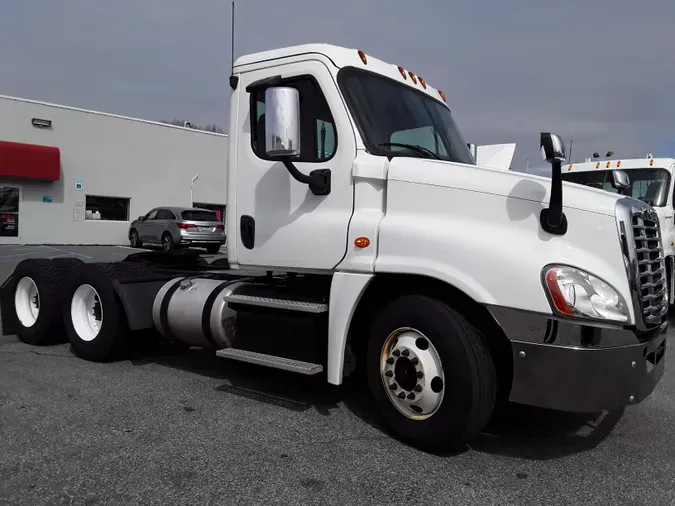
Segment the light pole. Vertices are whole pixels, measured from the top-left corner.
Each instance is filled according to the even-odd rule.
[[[190,192],[190,207],[194,207],[193,198],[193,193],[194,183],[198,180],[199,176],[199,174],[198,174],[194,176],[191,181]]]

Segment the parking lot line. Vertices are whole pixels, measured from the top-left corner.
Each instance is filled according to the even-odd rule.
[[[73,256],[77,256],[91,260],[93,260],[93,257],[80,253],[70,251],[63,249],[43,245],[39,247],[42,248],[48,249],[62,253],[68,254]]]
[[[36,254],[39,254],[39,250],[38,252],[35,248],[33,248],[26,251],[19,253],[15,253],[7,255],[0,255],[0,261],[15,261],[18,257]]]

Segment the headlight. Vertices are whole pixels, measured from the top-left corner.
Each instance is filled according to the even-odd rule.
[[[566,266],[549,266],[544,269],[543,281],[551,304],[554,311],[563,316],[587,318],[620,322],[627,322],[629,318],[627,306],[622,296],[611,286],[601,279],[582,270]]]

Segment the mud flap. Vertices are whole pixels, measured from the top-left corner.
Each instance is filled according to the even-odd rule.
[[[12,335],[16,334],[18,321],[14,307],[14,297],[17,281],[13,273],[11,274],[0,287],[0,315],[2,327],[2,335]]]

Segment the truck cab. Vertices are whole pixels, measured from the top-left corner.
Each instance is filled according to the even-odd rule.
[[[645,158],[629,159],[587,159],[582,163],[568,164],[563,169],[563,180],[599,189],[632,197],[646,203],[653,208],[659,219],[659,234],[661,238],[666,265],[666,276],[668,283],[668,299],[671,306],[675,303],[675,235],[674,213],[675,195],[673,172],[675,172],[675,158],[655,158],[649,155]]]
[[[310,375],[322,375],[329,384],[340,385],[350,374],[370,392],[373,406],[388,429],[401,440],[426,450],[459,449],[478,435],[505,401],[576,412],[618,409],[647,399],[663,374],[667,324],[665,301],[657,292],[663,259],[656,212],[640,200],[561,181],[561,167],[567,153],[560,137],[546,131],[539,136],[543,158],[551,165],[551,179],[480,165],[460,132],[443,93],[413,71],[380,60],[359,50],[314,43],[243,56],[234,61],[231,88],[226,220],[228,232],[228,264],[183,261],[187,256],[141,252],[115,264],[66,265],[60,260],[20,263],[0,291],[3,331],[36,346],[46,340],[50,329],[62,328],[75,354],[87,360],[104,361],[120,356],[133,331],[156,330],[168,341],[212,349],[219,357]],[[297,346],[306,330],[312,340],[310,346]]]

